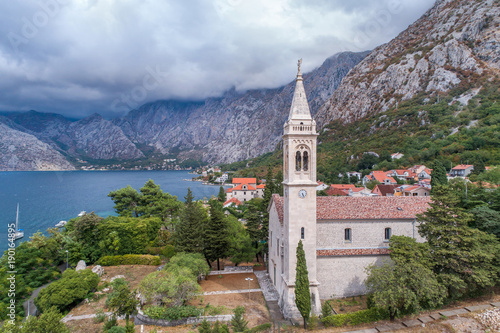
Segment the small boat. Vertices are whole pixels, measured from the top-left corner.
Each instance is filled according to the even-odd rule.
[[[63,220],[59,222],[54,226],[60,228],[64,227],[67,223],[68,222]]]
[[[16,220],[16,225],[15,229],[16,231],[14,235],[14,240],[16,240],[24,237],[24,231],[23,229],[19,229],[18,226],[19,207],[19,204],[17,205]]]
[[[86,215],[86,211],[81,211],[78,215],[78,217],[82,217],[82,216]]]

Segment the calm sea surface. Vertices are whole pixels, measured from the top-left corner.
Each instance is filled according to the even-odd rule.
[[[203,185],[199,182],[183,181],[195,177],[186,171],[69,171],[57,172],[0,172],[0,256],[7,247],[7,224],[15,222],[17,202],[19,205],[19,228],[24,229],[25,237],[19,241],[29,240],[29,236],[38,231],[45,232],[47,228],[52,227],[61,220],[68,220],[78,215],[81,211],[94,212],[103,217],[115,214],[112,200],[107,196],[109,192],[129,185],[138,190],[150,179],[160,186],[162,190],[176,196],[183,202],[189,186],[196,199],[208,198],[212,195],[217,195],[220,187]]]

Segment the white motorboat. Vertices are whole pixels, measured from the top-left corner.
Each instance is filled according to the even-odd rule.
[[[15,229],[16,231],[14,235],[14,240],[16,240],[24,237],[24,231],[23,229],[19,229],[19,204],[17,205],[16,220],[16,225]]]
[[[63,220],[59,222],[54,226],[60,228],[64,227],[67,223],[68,222]]]
[[[86,215],[86,211],[81,211],[78,215],[78,217],[82,217],[82,216]]]

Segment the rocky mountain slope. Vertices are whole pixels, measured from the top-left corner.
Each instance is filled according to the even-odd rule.
[[[375,49],[346,76],[339,87],[321,108],[316,118],[320,125],[324,125],[333,120],[340,120],[345,123],[358,120],[368,115],[388,110],[397,106],[402,101],[409,100],[420,94],[431,96],[449,92],[453,89],[458,89],[460,93],[481,85],[479,78],[495,76],[500,68],[500,14],[499,1],[495,0],[474,1],[466,0],[438,0],[435,5],[407,29],[390,42]]]
[[[114,123],[123,129],[125,134],[135,142],[152,146],[164,154],[181,151],[181,158],[193,158],[216,163],[227,163],[257,156],[275,149],[281,137],[283,124],[289,112],[295,81],[277,89],[250,90],[244,93],[229,91],[220,98],[210,98],[201,103],[159,102],[147,104],[131,112],[124,118],[115,120]],[[366,56],[367,52],[359,53],[346,52],[329,57],[320,67],[304,75],[304,82],[310,103],[311,111],[314,115],[319,108],[338,86],[345,75]]]
[[[0,170],[9,171],[38,170],[36,171],[63,170],[74,170],[73,165],[66,160],[64,156],[49,145],[39,140],[34,136],[14,129],[0,122]]]
[[[78,121],[72,121],[58,114],[42,113],[34,111],[30,111],[25,113],[11,113],[6,115],[3,122],[12,128],[31,135],[48,144],[54,149],[58,150],[71,159],[76,158],[100,160],[121,159],[131,159],[144,157],[143,153],[126,137],[121,129],[99,115],[95,114]]]

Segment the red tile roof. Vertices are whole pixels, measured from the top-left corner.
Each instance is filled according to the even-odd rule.
[[[357,187],[353,184],[331,184],[330,187],[332,189],[345,189],[353,188]]]
[[[403,189],[403,192],[410,192],[419,188],[421,188],[421,186],[413,185],[415,186],[410,186]]]
[[[432,171],[432,169],[429,169],[427,168],[425,169],[421,172],[425,172],[429,175],[431,175]]]
[[[359,192],[365,189],[364,187],[354,187],[356,188],[351,188],[350,190],[355,193],[358,192]]]
[[[378,182],[383,183],[385,179],[389,179],[391,182],[396,183],[397,183],[395,179],[394,178],[387,175],[389,173],[385,171],[372,171],[372,177],[376,179]]]
[[[348,196],[348,190],[345,190],[337,188],[330,188],[324,192],[329,196]]]
[[[376,196],[374,197],[317,197],[317,213],[316,211],[317,220],[366,220],[389,219],[414,219],[417,215],[425,212],[429,208],[430,197],[421,196],[411,197],[390,197]],[[283,220],[283,198],[275,194],[270,202],[275,204],[281,224]]]
[[[465,165],[462,164],[458,165],[452,168],[452,170],[463,170],[467,169],[471,167],[473,167],[473,165]]]
[[[278,194],[273,194],[270,202],[268,207],[268,211],[273,203],[275,204],[277,211],[280,223],[282,224],[283,222],[283,197],[282,197]]]
[[[230,203],[234,203],[237,207],[238,206],[242,204],[241,201],[240,201],[237,199],[233,197],[233,198],[230,199],[226,201],[223,205],[224,206],[225,206]]]
[[[257,182],[256,178],[233,178],[232,183],[235,184],[240,184],[244,183],[249,184],[256,184]]]
[[[232,191],[241,190],[256,190],[256,188],[252,186],[247,183],[242,183],[232,188]],[[244,184],[245,185],[247,185],[247,189],[243,189]]]
[[[387,196],[387,194],[394,194],[395,187],[396,188],[397,188],[401,185],[385,184],[377,184],[373,190],[372,189],[372,193],[380,193],[381,196]]]
[[[258,186],[257,184],[257,189],[264,189],[265,188],[265,184],[259,184]]]

